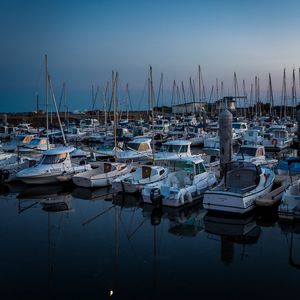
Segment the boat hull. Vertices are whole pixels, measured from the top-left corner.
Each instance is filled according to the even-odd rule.
[[[207,191],[204,196],[203,203],[204,208],[210,211],[216,211],[229,213],[240,214],[244,214],[254,209],[256,205],[255,203],[255,199],[266,194],[266,193],[270,192],[272,187],[273,181],[265,187],[259,190],[249,194],[245,195],[230,193],[219,191]]]

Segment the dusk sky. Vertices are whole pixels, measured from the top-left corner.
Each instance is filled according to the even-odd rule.
[[[290,94],[292,69],[297,68],[297,79],[299,91],[298,69],[300,65],[300,41],[299,37],[300,21],[300,0],[220,1],[216,0],[154,1],[114,1],[110,0],[86,1],[28,1],[0,0],[0,29],[1,35],[0,58],[0,112],[21,111],[31,111],[35,109],[35,94],[39,92],[42,103],[44,99],[44,54],[48,54],[49,72],[52,77],[57,99],[60,95],[62,83],[66,81],[70,110],[91,108],[91,85],[103,87],[110,78],[112,69],[118,71],[120,79],[119,97],[124,96],[125,85],[128,81],[133,108],[141,108],[147,107],[147,98],[143,92],[150,64],[153,68],[154,81],[156,92],[162,71],[164,75],[165,103],[169,104],[171,100],[172,83],[174,79],[179,83],[183,80],[187,85],[189,76],[197,80],[197,66],[201,65],[207,95],[216,79],[223,80],[225,93],[232,92],[233,72],[237,73],[240,91],[242,91],[242,80],[245,79],[248,95],[256,74],[260,77],[262,95],[265,95],[268,73],[271,72],[277,102],[280,98],[283,67],[287,70],[288,90]]]

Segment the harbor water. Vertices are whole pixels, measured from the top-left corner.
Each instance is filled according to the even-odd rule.
[[[276,209],[265,211],[257,210],[243,218],[207,214],[200,202],[183,209],[154,209],[150,206],[143,206],[138,197],[130,195],[112,196],[110,189],[102,188],[93,190],[75,187],[71,185],[29,186],[20,183],[1,187],[0,211],[2,223],[0,231],[1,241],[1,299],[182,299],[207,297],[209,299],[282,299],[288,295],[297,295],[300,272],[300,226],[279,223]]]

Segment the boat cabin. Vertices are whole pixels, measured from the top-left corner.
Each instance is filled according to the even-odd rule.
[[[65,163],[63,164],[67,167],[71,167],[70,152],[74,151],[74,147],[60,147],[52,149],[51,149],[44,152],[42,157],[39,163],[39,165],[55,165]]]
[[[262,173],[260,166],[254,164],[249,162],[241,161],[235,161],[225,164],[225,173],[223,182],[223,186],[219,186],[224,190],[236,193],[245,193],[249,190],[251,190],[259,184],[260,176]]]
[[[264,146],[256,146],[245,145],[241,146],[236,156],[237,156],[238,159],[244,159],[244,157],[266,158],[265,157],[265,150]]]
[[[247,144],[258,144],[262,143],[263,139],[263,135],[262,134],[259,130],[254,129],[250,129],[246,131],[244,135],[244,142]]]
[[[247,123],[243,122],[232,122],[232,128],[238,133],[244,133],[248,128]]]
[[[151,139],[149,138],[137,138],[132,141],[128,142],[128,150],[133,150],[139,152],[147,151],[151,150]]]
[[[191,143],[190,141],[180,140],[171,140],[173,141],[168,141],[162,144],[162,146],[160,150],[160,152],[165,152],[181,154],[191,153],[191,151],[190,147]]]

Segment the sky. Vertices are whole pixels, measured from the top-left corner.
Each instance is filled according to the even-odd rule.
[[[145,109],[147,105],[147,92],[144,88],[152,65],[154,88],[157,94],[161,73],[164,77],[164,98],[159,100],[166,104],[171,104],[172,85],[174,79],[179,84],[183,81],[188,95],[188,81],[190,77],[197,82],[198,64],[201,68],[207,97],[216,80],[224,81],[224,94],[232,94],[233,80],[233,73],[236,72],[240,91],[242,94],[242,80],[245,80],[247,93],[250,94],[250,86],[256,75],[260,78],[261,98],[266,97],[268,75],[270,71],[272,78],[275,100],[280,102],[283,69],[286,68],[288,93],[291,94],[291,81],[293,68],[297,69],[297,86],[300,96],[298,69],[300,65],[300,41],[299,36],[300,20],[299,16],[300,2],[296,0],[242,0],[218,0],[150,1],[110,0],[86,1],[0,0],[0,112],[35,111],[35,96],[39,93],[41,109],[44,104],[44,55],[47,54],[50,74],[56,97],[59,101],[63,82],[66,83],[69,110],[92,109],[92,85],[99,86],[102,91],[107,81],[111,80],[111,70],[117,71],[119,75],[118,97],[124,104],[125,92],[125,84],[129,85],[131,106],[135,109]],[[102,107],[100,96],[96,105]]]

